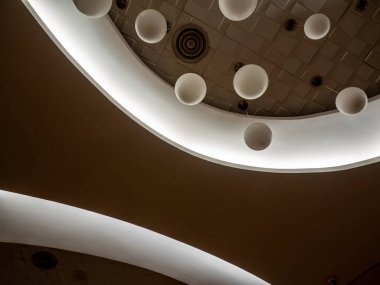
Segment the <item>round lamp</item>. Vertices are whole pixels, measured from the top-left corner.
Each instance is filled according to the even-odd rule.
[[[336,106],[338,110],[342,113],[346,115],[353,115],[358,113],[365,109],[366,105],[367,107],[368,99],[366,94],[362,89],[355,87],[349,87],[344,89],[340,92],[339,93],[336,98]]]
[[[330,29],[330,21],[328,17],[326,15],[318,13],[311,16],[307,19],[304,25],[304,29],[305,35],[309,38],[313,40],[318,40],[326,36],[328,33]]]
[[[257,4],[257,0],[219,0],[219,7],[223,15],[230,20],[235,21],[241,21],[247,18],[253,13],[256,8]]]
[[[265,70],[261,67],[253,64],[249,64],[242,67],[237,71],[234,77],[233,81],[233,85],[236,92],[239,96],[243,98],[248,100],[255,99],[263,95],[268,87],[269,81],[268,76]]]
[[[200,76],[194,73],[187,73],[179,77],[175,84],[175,93],[178,100],[182,103],[186,105],[195,105],[199,103],[203,100],[205,96],[207,91],[207,87],[204,79]]]
[[[135,26],[136,32],[140,39],[147,43],[156,43],[160,41],[165,37],[167,30],[167,23],[164,16],[159,12],[152,9],[148,9],[141,12],[137,17],[135,22]]]
[[[112,4],[112,0],[73,0],[73,2],[76,7],[80,12],[86,16],[93,18],[100,18],[104,16],[108,13],[111,8]]]
[[[245,129],[244,136],[244,140],[247,146],[253,150],[259,151],[262,150],[266,149],[271,143],[272,139],[272,132],[271,130],[266,124],[258,122],[256,122],[251,124]]]

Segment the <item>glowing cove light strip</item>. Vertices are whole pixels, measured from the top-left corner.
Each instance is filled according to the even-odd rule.
[[[98,256],[130,264],[160,273],[190,285],[269,285],[265,281],[227,262],[205,252],[178,241],[141,227],[116,219],[78,208],[50,201],[0,190],[0,242],[9,242],[50,247]]]
[[[372,98],[365,111],[355,116],[345,116],[337,112],[330,112],[317,116],[285,119],[245,116],[235,114],[216,109],[205,104],[194,106],[186,106],[177,101],[173,88],[164,82],[139,60],[123,39],[108,16],[96,19],[86,17],[76,10],[72,0],[23,0],[31,12],[54,41],[83,74],[118,107],[141,125],[167,142],[198,157],[222,164],[245,169],[276,172],[311,172],[330,171],[350,168],[379,161],[380,157],[380,103],[379,96]],[[244,142],[244,130],[251,122],[263,122],[271,128],[273,135],[272,145],[262,151],[251,151]]]

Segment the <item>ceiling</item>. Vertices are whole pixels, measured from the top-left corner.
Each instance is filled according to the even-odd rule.
[[[109,14],[129,44],[144,63],[170,84],[174,85],[178,77],[187,72],[195,72],[205,79],[208,89],[204,102],[221,109],[234,112],[263,116],[277,116],[282,117],[312,114],[334,109],[336,93],[330,89],[339,90],[346,87],[355,86],[366,90],[370,98],[380,93],[380,1],[371,1],[366,11],[360,12],[355,9],[358,0],[325,0],[321,1],[309,0],[261,0],[254,14],[244,21],[233,22],[223,17],[219,9],[217,0],[129,0],[126,9],[119,9],[115,2]],[[257,100],[250,100],[247,111],[240,110],[237,105],[241,99],[234,91],[232,84],[235,64],[240,62],[247,64],[251,63],[258,64],[266,70],[271,80],[266,94]],[[177,58],[172,46],[172,39],[177,29],[188,23],[196,24],[207,32],[210,48],[207,56],[197,63],[187,63]],[[158,44],[147,44],[140,40],[135,31],[134,24],[137,15],[146,8],[158,9],[172,26],[172,31]],[[318,12],[326,14],[331,19],[331,31],[325,39],[314,41],[305,37],[302,26],[307,17]],[[310,79],[317,75],[323,76],[324,86],[311,87]],[[284,27],[285,21],[290,18],[296,20],[297,24],[295,31],[287,31]]]
[[[346,171],[309,174],[274,174],[240,170],[214,164],[191,156],[169,145],[142,128],[118,109],[93,86],[85,78],[58,49],[29,13],[20,1],[0,1],[0,35],[4,42],[0,47],[1,61],[0,77],[0,188],[64,203],[118,218],[145,227],[202,249],[247,270],[273,284],[285,285],[310,284],[326,284],[327,277],[337,274],[340,284],[346,284],[380,261],[380,222],[379,163]]]

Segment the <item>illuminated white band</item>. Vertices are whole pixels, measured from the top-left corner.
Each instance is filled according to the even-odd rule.
[[[306,118],[284,119],[243,116],[222,111],[204,104],[189,107],[182,104],[176,99],[173,88],[163,81],[140,61],[123,39],[108,17],[93,19],[84,16],[77,11],[71,0],[23,0],[35,17],[66,55],[90,81],[94,84],[116,105],[133,119],[159,137],[185,151],[202,158],[222,164],[247,169],[277,172],[309,172],[330,171],[350,168],[379,161],[380,155],[380,101],[378,96],[369,103],[366,110],[355,116],[348,117],[336,112]],[[244,129],[254,121],[264,122],[271,128],[273,135],[272,145],[263,151],[253,151],[244,144]]]
[[[9,242],[50,247],[98,256],[130,264],[151,270],[165,275],[188,284],[207,285],[267,285],[268,283],[249,273],[233,265],[214,256],[178,241],[138,226],[126,222],[85,210],[50,201],[0,190],[0,242]]]

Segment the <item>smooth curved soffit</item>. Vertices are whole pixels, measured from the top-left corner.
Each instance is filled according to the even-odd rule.
[[[106,96],[125,113],[141,125],[165,141],[187,152],[204,159],[221,164],[239,168],[273,172],[320,172],[347,169],[380,161],[380,103],[379,96],[372,98],[365,111],[357,115],[349,117],[336,112],[325,113],[318,116],[281,119],[238,115],[216,109],[205,104],[194,106],[183,106],[176,98],[173,87],[168,85],[140,61],[121,36],[108,16],[96,19],[86,17],[76,10],[72,0],[23,0],[33,15],[49,35],[78,69]],[[273,131],[273,141],[270,147],[262,151],[253,151],[244,144],[244,129],[254,121],[266,123]]]
[[[268,285],[268,283],[244,270],[214,256],[186,244],[149,230],[117,219],[78,208],[50,201],[0,190],[0,242],[5,242],[44,246],[88,254],[126,263],[154,271],[191,285]]]

